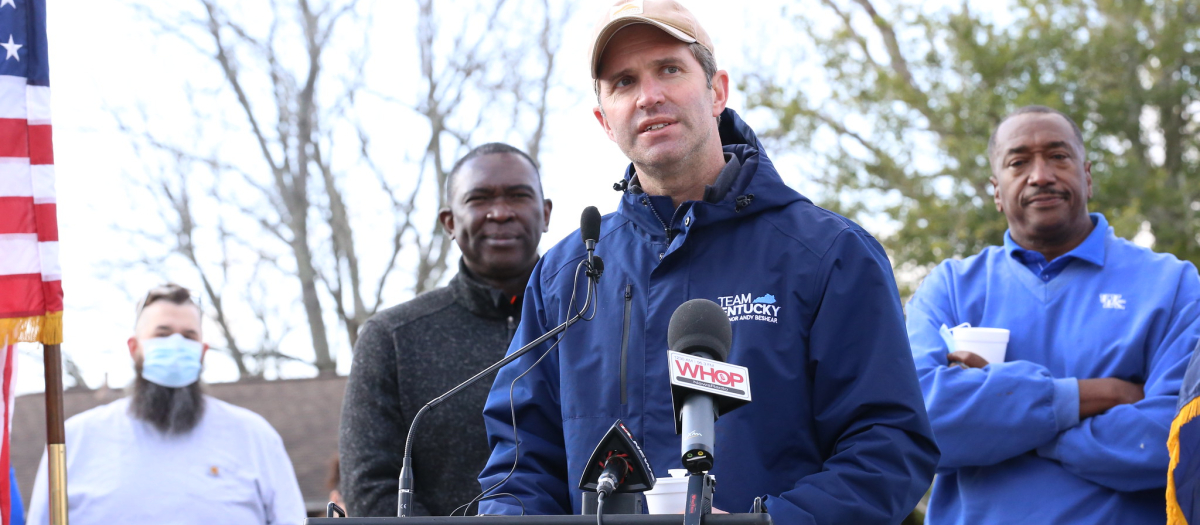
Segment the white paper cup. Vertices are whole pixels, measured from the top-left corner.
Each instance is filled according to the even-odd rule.
[[[956,350],[971,352],[983,358],[990,364],[996,364],[1005,362],[1007,345],[1010,333],[1009,329],[963,326],[950,329],[954,339]]]
[[[668,472],[673,476],[669,478],[658,478],[653,489],[644,493],[647,507],[649,514],[680,514],[684,513],[689,479],[686,469],[672,469]]]

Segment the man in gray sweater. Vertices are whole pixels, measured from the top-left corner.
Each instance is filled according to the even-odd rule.
[[[462,251],[458,274],[445,286],[374,315],[363,327],[356,345],[342,412],[339,443],[342,494],[351,516],[396,516],[399,474],[405,440],[414,415],[423,405],[504,356],[520,319],[522,294],[538,258],[537,247],[549,221],[552,205],[543,195],[538,168],[528,155],[506,144],[492,143],[473,149],[455,164],[446,182],[449,207],[440,211],[438,218]],[[425,415],[414,439],[415,515],[448,515],[480,493],[477,477],[490,455],[481,413],[491,384],[483,380]]]

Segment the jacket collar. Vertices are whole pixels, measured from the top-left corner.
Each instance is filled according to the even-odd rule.
[[[726,156],[729,160],[714,184],[706,188],[704,201],[691,201],[683,203],[670,215],[656,214],[651,205],[651,198],[642,192],[636,183],[636,174],[632,163],[627,167],[622,181],[615,188],[624,192],[617,212],[653,237],[665,236],[664,221],[670,229],[677,230],[683,226],[681,222],[686,215],[693,215],[697,225],[745,217],[789,204],[796,200],[809,200],[784,184],[754,132],[732,109],[724,109],[718,128]]]
[[[502,291],[485,284],[472,274],[460,257],[458,274],[453,277],[448,286],[452,291],[457,302],[473,314],[481,317],[495,319],[504,319],[511,316],[517,322],[520,316],[522,297],[512,297]]]

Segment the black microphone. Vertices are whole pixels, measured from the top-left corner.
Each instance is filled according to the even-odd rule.
[[[683,436],[681,444],[681,460],[690,473],[697,474],[710,470],[714,462],[714,429],[716,419],[721,415],[750,401],[748,374],[744,367],[725,364],[732,342],[732,328],[724,309],[708,299],[694,299],[686,302],[676,309],[669,322],[667,340],[672,353],[670,358],[672,391],[672,398],[676,419],[676,431]]]
[[[580,490],[601,492],[608,495],[614,492],[643,492],[653,488],[656,480],[648,460],[626,426],[618,419],[600,441],[585,465],[579,484]]]
[[[597,208],[593,206],[586,207],[581,216],[581,220],[580,233],[584,243],[587,254],[588,276],[597,281],[603,271],[603,263],[599,258],[594,256],[594,252],[595,246],[599,239],[601,226],[601,216]]]
[[[601,222],[601,216],[597,208],[593,206],[590,206],[585,208],[581,216],[581,223],[580,232],[586,248],[589,253],[593,251],[600,234]]]
[[[584,465],[584,471],[579,483],[579,488],[584,491],[581,514],[596,514],[599,523],[602,514],[641,514],[644,500],[640,493],[651,489],[655,486],[656,480],[647,458],[627,427],[618,419],[596,446],[591,456]]]

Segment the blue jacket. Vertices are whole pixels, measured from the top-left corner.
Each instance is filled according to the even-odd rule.
[[[680,466],[680,437],[675,434],[668,376],[666,331],[675,307],[694,297],[722,303],[733,318],[733,344],[729,361],[749,369],[753,402],[718,419],[715,455],[716,507],[731,512],[747,512],[755,496],[763,496],[776,523],[898,523],[913,508],[928,487],[938,458],[909,351],[898,293],[885,251],[871,236],[849,220],[818,207],[784,184],[752,131],[732,110],[725,110],[719,127],[725,152],[741,165],[726,181],[728,192],[710,188],[716,202],[685,202],[670,215],[669,199],[625,191],[617,212],[604,217],[596,252],[607,266],[598,288],[598,311],[593,321],[572,325],[555,349],[513,386],[511,397],[520,438],[519,463],[511,478],[497,490],[518,496],[529,514],[570,514],[580,509],[579,481],[584,463],[606,430],[620,417],[628,425],[659,476]],[[523,318],[510,351],[566,320],[576,266],[586,253],[574,234],[549,251],[536,266],[525,294]],[[479,480],[485,488],[503,479],[514,463],[509,390],[515,379],[545,353],[548,343],[500,371],[483,412],[493,453]],[[484,502],[481,513],[518,515],[522,508],[510,497]],[[654,209],[676,232],[670,240]]]

